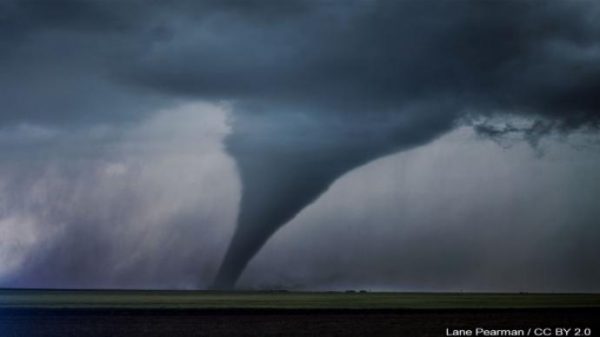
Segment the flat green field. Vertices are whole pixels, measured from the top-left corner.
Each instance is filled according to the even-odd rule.
[[[479,293],[391,293],[379,292],[357,293],[333,292],[221,292],[199,291],[123,291],[101,290],[19,290],[5,289],[0,291],[0,309],[38,308],[43,309],[218,309],[393,309],[515,309],[550,308],[600,308],[600,294],[501,294]]]

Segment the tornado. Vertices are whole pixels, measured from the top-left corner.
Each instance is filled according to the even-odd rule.
[[[262,118],[262,122],[242,114],[234,125],[234,132],[227,141],[227,149],[236,161],[242,184],[242,190],[237,226],[232,239],[212,288],[225,290],[232,289],[246,266],[272,235],[325,192],[339,177],[352,170],[379,157],[429,141],[449,128],[454,114],[449,113],[442,119],[430,115],[431,107],[423,105],[419,114],[414,108],[406,109],[405,114],[420,116],[409,121],[392,116],[384,123],[354,117],[351,123],[341,123],[320,118],[318,123],[297,123],[296,118]],[[304,114],[305,120],[313,118],[312,114]]]
[[[472,125],[480,135],[493,139],[520,134],[535,147],[543,136],[554,133],[564,135],[575,130],[597,133],[600,127],[600,2],[591,0],[571,1],[534,0],[528,1],[483,1],[355,0],[333,1],[300,0],[110,1],[63,1],[51,8],[43,1],[0,0],[0,101],[0,138],[28,147],[45,142],[58,149],[69,142],[58,141],[79,128],[90,132],[90,143],[134,124],[165,108],[188,102],[202,102],[230,107],[231,133],[223,146],[235,161],[242,185],[237,226],[214,281],[214,288],[233,288],[246,266],[273,234],[319,198],[340,176],[378,158],[424,144],[460,125]],[[198,269],[198,280],[205,280],[204,268]],[[71,134],[78,140],[85,132]],[[506,122],[515,116],[518,123]]]
[[[597,2],[527,1],[353,1],[259,1],[207,1],[179,4],[163,15],[154,29],[143,28],[137,33],[144,37],[116,69],[122,81],[177,98],[226,103],[231,106],[231,133],[224,146],[235,161],[242,184],[238,218],[235,231],[214,282],[214,288],[231,289],[246,266],[272,235],[317,199],[342,175],[372,160],[426,143],[469,119],[485,121],[475,129],[482,135],[494,137],[520,132],[533,145],[545,134],[589,128],[597,132],[600,121],[600,63],[598,14],[600,10]],[[484,123],[499,117],[523,119],[529,126],[500,126]]]

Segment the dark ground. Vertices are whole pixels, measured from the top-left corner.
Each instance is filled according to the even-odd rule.
[[[142,309],[10,309],[0,309],[0,337],[54,336],[58,337],[105,336],[115,337],[196,336],[364,336],[372,337],[385,336],[446,336],[446,328],[522,329],[554,327],[580,328],[592,327],[592,336],[600,336],[600,308],[560,309],[468,309],[380,310],[282,309],[189,309],[176,310]]]

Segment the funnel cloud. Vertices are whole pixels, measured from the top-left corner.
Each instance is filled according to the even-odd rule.
[[[26,130],[33,140],[5,141],[8,154],[22,161],[39,153],[55,156],[71,153],[84,157],[89,151],[66,145],[72,138],[60,136],[82,131],[97,136],[92,146],[108,151],[122,144],[128,131],[175,106],[199,101],[226,106],[229,133],[218,140],[234,161],[240,181],[240,200],[235,229],[211,287],[233,289],[248,264],[274,234],[322,196],[339,178],[377,159],[428,144],[462,126],[471,126],[480,137],[497,140],[516,135],[536,149],[546,136],[596,132],[600,123],[600,5],[593,1],[378,1],[374,0],[328,1],[299,0],[205,1],[154,2],[130,1],[119,2],[63,0],[50,3],[35,1],[4,1],[0,6],[0,78],[0,130]],[[54,138],[53,152],[44,151],[41,141]],[[106,136],[106,130],[124,129],[123,133]]]

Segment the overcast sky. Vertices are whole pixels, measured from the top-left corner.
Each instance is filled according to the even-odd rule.
[[[597,134],[600,121],[600,5],[592,1],[381,1],[369,0],[215,1],[59,1],[25,0],[0,3],[0,279],[0,287],[60,287],[204,289],[210,287],[325,289],[541,291],[599,291],[600,277],[599,257],[600,144]]]

